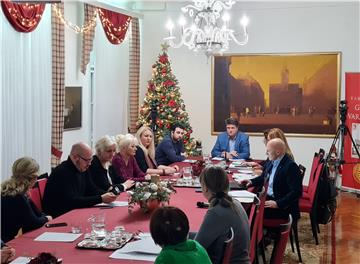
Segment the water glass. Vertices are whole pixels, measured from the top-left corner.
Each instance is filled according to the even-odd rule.
[[[188,181],[192,180],[192,168],[190,167],[184,167],[182,172],[183,178],[184,181]]]
[[[80,223],[73,223],[71,226],[71,233],[76,234],[80,234],[81,232],[81,227]]]
[[[205,165],[211,164],[210,154],[206,153],[203,154],[203,159],[205,163]]]
[[[92,234],[93,232],[95,236],[99,238],[100,237],[104,237],[106,236],[105,221],[105,216],[102,212],[101,214],[96,214],[91,216],[89,220],[91,224],[92,230]]]

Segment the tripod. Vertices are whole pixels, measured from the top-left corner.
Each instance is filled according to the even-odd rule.
[[[340,124],[338,128],[335,136],[330,148],[329,153],[331,153],[335,147],[337,141],[339,140],[340,148],[339,157],[338,155],[337,161],[338,165],[345,164],[345,163],[349,164],[353,164],[350,162],[345,162],[344,157],[344,141],[346,134],[348,134],[351,140],[353,146],[359,158],[360,158],[360,154],[358,149],[352,136],[349,129],[344,123]],[[326,160],[328,162],[330,159],[331,158],[329,154]]]

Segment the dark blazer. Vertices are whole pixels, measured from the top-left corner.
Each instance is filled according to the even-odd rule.
[[[40,213],[39,211],[30,199],[24,195],[19,194],[15,196],[1,196],[1,239],[6,242],[14,238],[17,234],[20,228],[25,232],[38,228],[44,225],[48,220],[45,214]]]
[[[302,194],[302,180],[299,168],[297,164],[286,154],[285,155],[278,166],[274,176],[273,187],[274,198],[279,208],[286,211],[292,215],[293,219],[300,219],[299,204],[299,199]],[[252,180],[251,181],[253,186],[261,186],[264,184],[264,180],[269,172],[270,168],[270,162],[268,162],[262,174],[258,177]]]
[[[102,165],[99,159],[95,154],[93,158],[92,162],[89,168],[89,172],[93,182],[96,186],[97,188],[102,190],[103,192],[107,192],[111,186],[107,175],[107,171]],[[108,171],[109,169],[109,175],[111,179],[113,185],[117,186],[123,193],[125,187],[121,184],[126,181],[125,180],[124,178],[118,175],[112,166],[109,166]]]
[[[235,151],[237,151],[238,155],[238,157],[234,157],[234,159],[247,159],[250,157],[249,136],[242,132],[238,131],[235,142]],[[229,137],[227,133],[228,132],[224,132],[220,134],[219,134],[217,138],[216,142],[211,152],[212,157],[221,157],[221,153],[224,151],[229,152]]]
[[[86,207],[90,207],[94,205],[102,202],[101,195],[105,192],[97,188],[92,181],[88,170],[84,172],[79,172],[69,157],[68,159],[56,167],[51,173],[46,185],[44,193],[43,208],[46,213],[54,217],[61,215],[73,209]]]
[[[137,148],[135,156],[136,161],[140,169],[145,173],[149,167],[146,161],[145,154],[143,150],[140,146],[137,146]],[[149,157],[149,158],[153,165],[153,169],[154,168],[156,169],[157,167],[154,161]]]

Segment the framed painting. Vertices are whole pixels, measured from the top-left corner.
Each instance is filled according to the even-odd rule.
[[[82,87],[65,87],[65,99],[64,120],[64,129],[67,130],[80,129],[82,124]]]
[[[241,131],[255,135],[260,135],[266,129],[277,127],[289,135],[300,136],[306,136],[331,137],[335,134],[339,120],[338,113],[338,108],[340,92],[340,70],[341,52],[331,53],[256,54],[214,56],[212,63],[212,134],[215,135],[225,130],[224,120],[229,117],[239,118]]]

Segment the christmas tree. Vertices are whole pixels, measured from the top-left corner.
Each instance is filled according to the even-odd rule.
[[[190,137],[192,129],[189,123],[188,114],[185,109],[185,105],[181,95],[177,80],[172,71],[167,52],[168,44],[162,44],[162,52],[158,57],[158,59],[152,67],[152,78],[148,82],[148,90],[145,96],[144,101],[140,109],[137,127],[144,125],[151,127],[155,135],[155,144],[159,143],[169,131],[171,124],[175,123],[179,123],[185,127],[185,133],[183,139],[185,150],[189,155],[192,155],[195,148],[195,144],[194,139]]]

